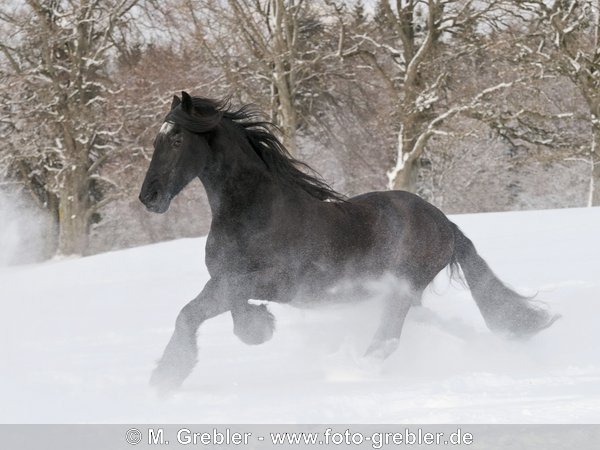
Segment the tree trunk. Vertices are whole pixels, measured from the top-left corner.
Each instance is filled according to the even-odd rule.
[[[398,171],[393,183],[393,190],[402,190],[411,192],[415,193],[417,189],[418,179],[419,170],[420,166],[418,158],[414,159],[411,158],[405,162],[403,168]]]
[[[291,155],[297,157],[296,140],[297,116],[291,98],[280,98],[281,105],[281,126],[283,133],[283,144]]]
[[[58,246],[58,254],[63,255],[84,255],[87,249],[88,243],[89,221],[88,215],[89,203],[87,184],[87,177],[84,169],[77,167],[73,167],[65,177],[64,184],[59,197],[58,222],[59,233]]]
[[[590,155],[590,162],[591,168],[588,203],[588,206],[600,206],[600,124],[593,124],[592,129],[593,136],[592,137],[592,145]]]
[[[58,248],[59,214],[59,197],[49,191],[45,206],[48,214],[46,226],[46,235],[44,241],[44,259],[49,259],[57,253]]]
[[[420,168],[420,157],[424,148],[424,143],[419,142],[420,130],[423,126],[422,124],[425,120],[424,114],[402,114],[409,108],[405,105],[401,111],[402,124],[398,133],[398,137],[397,152],[395,166],[388,174],[389,179],[388,188],[396,190],[402,190],[416,193],[418,185],[418,176]]]
[[[282,62],[274,63],[273,73],[274,77],[272,85],[272,97],[271,102],[274,115],[277,119],[276,122],[282,133],[282,141],[287,150],[292,156],[296,157],[296,142],[297,116],[294,102],[286,77],[284,68]]]
[[[274,27],[272,31],[274,66],[273,80],[276,86],[278,101],[280,124],[283,134],[283,143],[292,156],[296,156],[296,140],[297,118],[296,105],[294,100],[295,80],[295,56],[294,27],[293,12],[287,8],[293,8],[293,3],[286,5],[283,0],[275,0],[271,6],[271,13]]]

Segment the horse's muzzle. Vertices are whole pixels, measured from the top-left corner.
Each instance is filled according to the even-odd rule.
[[[149,211],[157,213],[163,213],[167,211],[169,207],[170,203],[170,198],[166,195],[162,195],[156,184],[152,183],[147,187],[143,186],[141,191],[139,195],[139,199],[146,207]]]

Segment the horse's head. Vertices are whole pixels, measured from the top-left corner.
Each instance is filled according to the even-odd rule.
[[[168,208],[172,199],[192,180],[199,175],[205,165],[207,156],[210,150],[206,132],[214,128],[220,119],[220,115],[215,111],[211,114],[201,114],[196,109],[192,99],[186,92],[182,92],[182,100],[174,96],[170,111],[160,129],[154,141],[154,152],[140,192],[139,199],[151,212],[164,213]],[[198,116],[196,122],[193,121]]]

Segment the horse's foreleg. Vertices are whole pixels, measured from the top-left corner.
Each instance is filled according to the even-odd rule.
[[[174,332],[151,378],[151,384],[160,390],[166,391],[178,388],[192,370],[197,360],[197,350],[196,333],[198,328],[204,321],[230,310],[230,301],[223,289],[218,288],[223,284],[211,278],[197,297],[182,308],[176,320]]]
[[[411,306],[420,304],[421,292],[416,293],[411,291],[406,291],[401,293],[398,299],[397,295],[386,297],[381,322],[369,347],[366,352],[365,356],[372,356],[377,358],[384,359],[391,355],[397,349],[403,325],[407,314]]]

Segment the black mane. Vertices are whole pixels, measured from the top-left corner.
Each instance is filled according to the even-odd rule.
[[[344,196],[333,189],[309,166],[291,156],[285,147],[276,136],[272,133],[271,129],[276,127],[271,123],[261,119],[261,114],[251,105],[246,105],[237,110],[232,109],[228,100],[220,101],[198,97],[192,97],[194,109],[192,115],[185,112],[180,105],[175,108],[167,115],[166,120],[177,124],[186,129],[195,133],[206,133],[215,128],[223,119],[227,119],[241,128],[252,148],[265,164],[267,168],[279,181],[299,188],[319,200],[344,201]]]

